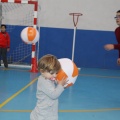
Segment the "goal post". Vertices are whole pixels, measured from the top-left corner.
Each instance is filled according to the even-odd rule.
[[[6,24],[7,26],[7,31],[10,35],[11,41],[10,51],[8,54],[8,63],[12,64],[13,65],[29,65],[27,66],[31,67],[31,72],[37,72],[36,61],[37,63],[36,53],[40,51],[36,51],[36,44],[38,44],[38,43],[30,45],[24,43],[21,39],[20,34],[23,28],[24,29],[26,27],[31,26],[37,29],[38,27],[37,23],[38,5],[38,1],[36,0],[0,0],[0,8],[2,11],[0,14],[0,19],[1,17],[0,24]]]

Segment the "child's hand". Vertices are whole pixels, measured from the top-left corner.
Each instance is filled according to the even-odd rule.
[[[117,64],[120,65],[120,58],[117,59]]]
[[[107,51],[114,49],[114,45],[112,44],[108,44],[104,46],[105,50],[109,50]]]
[[[58,80],[57,82],[59,82],[57,83],[63,86],[68,82],[67,79],[68,78],[63,77],[62,80]]]

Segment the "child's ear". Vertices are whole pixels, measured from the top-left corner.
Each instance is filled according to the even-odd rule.
[[[42,73],[45,71],[42,69],[39,70],[41,74]]]

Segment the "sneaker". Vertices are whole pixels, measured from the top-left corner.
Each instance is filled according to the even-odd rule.
[[[4,65],[5,68],[8,68],[8,65]]]

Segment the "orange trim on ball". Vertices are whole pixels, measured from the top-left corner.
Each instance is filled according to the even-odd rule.
[[[69,84],[64,88],[67,88],[73,85],[73,83],[71,83]]]
[[[68,78],[68,77],[65,72],[61,69],[58,73],[56,79],[60,81],[60,80]]]
[[[28,39],[29,41],[33,41],[35,39],[36,35],[36,29],[31,27],[28,27],[27,36],[28,34]]]

